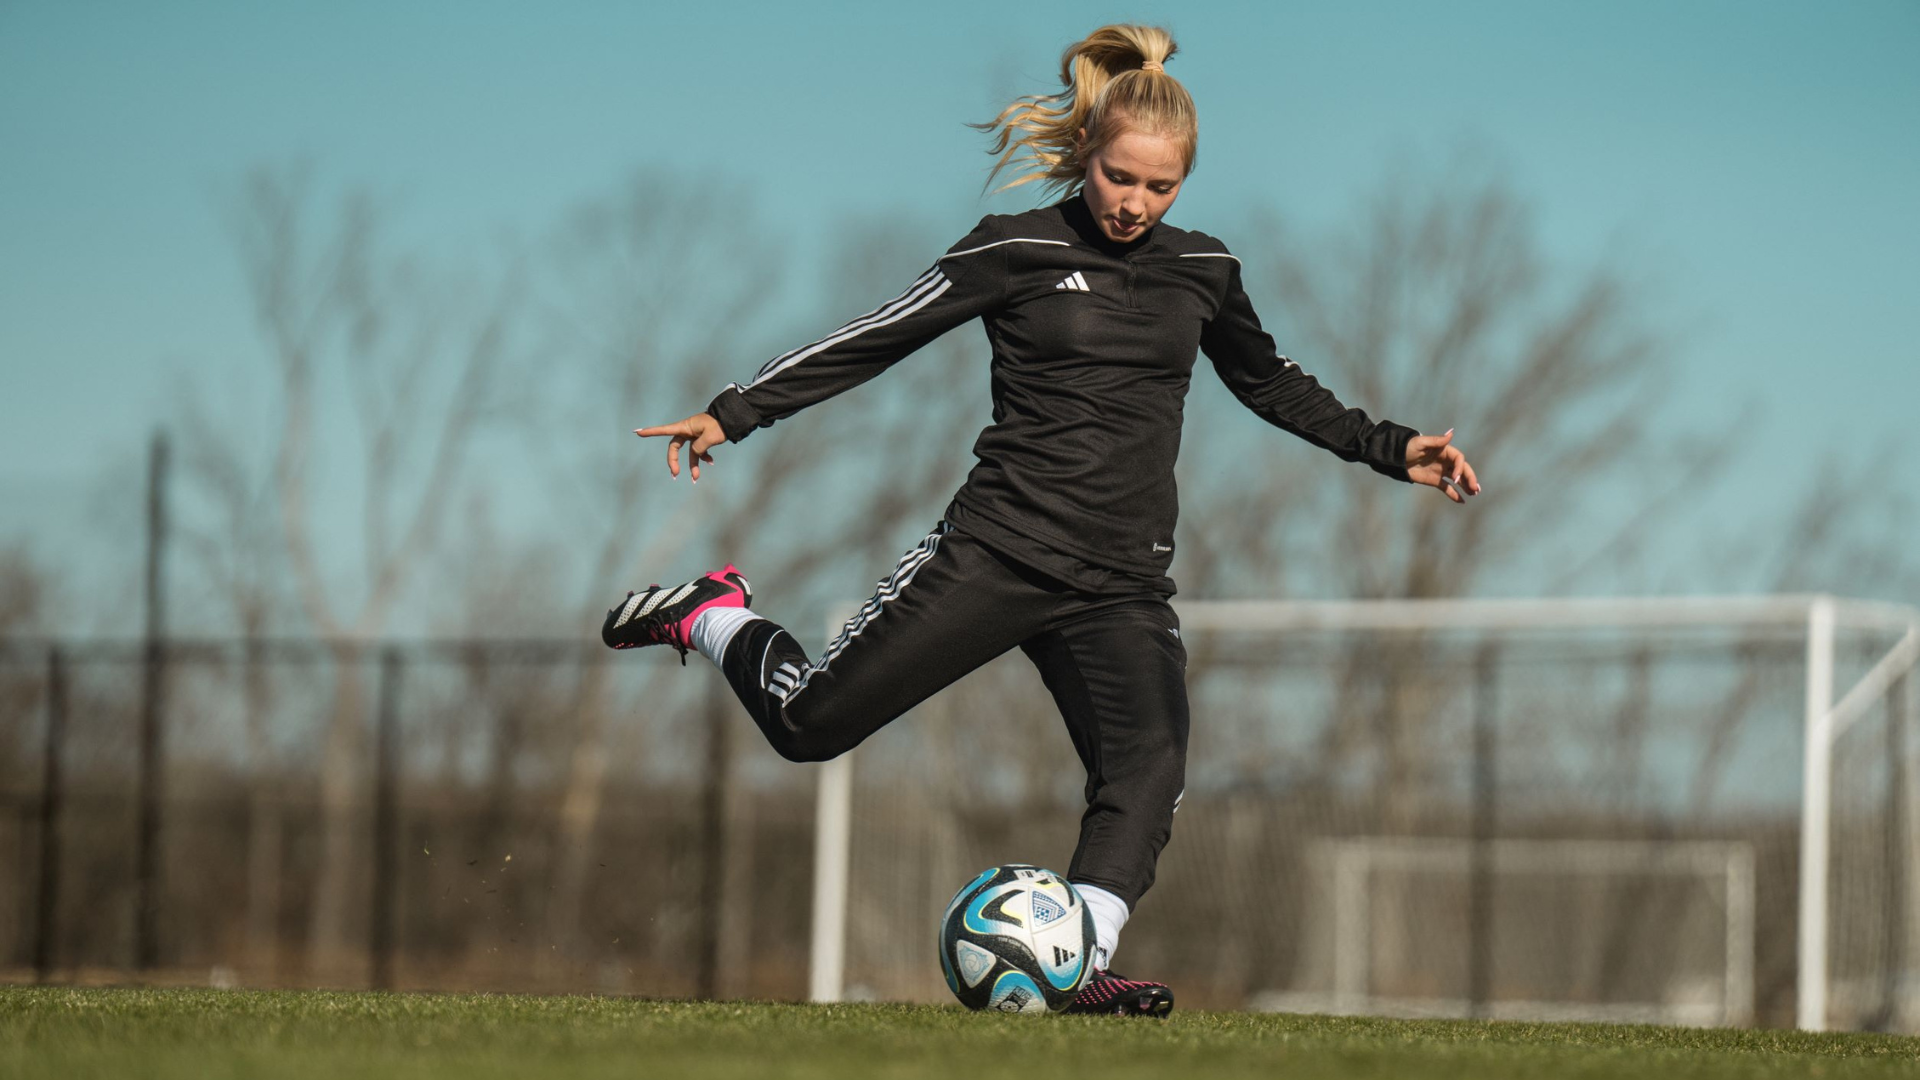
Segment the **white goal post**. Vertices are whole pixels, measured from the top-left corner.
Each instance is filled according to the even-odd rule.
[[[1916,680],[1907,678],[1920,662],[1920,608],[1815,594],[1749,597],[1386,600],[1316,602],[1239,600],[1178,603],[1182,626],[1189,631],[1431,631],[1648,630],[1686,628],[1771,628],[1804,633],[1806,665],[1799,861],[1796,1026],[1821,1031],[1828,1025],[1829,846],[1832,823],[1834,741],[1891,694],[1912,693]],[[854,773],[851,754],[820,766],[816,824],[809,990],[813,1001],[837,1001],[843,996]],[[1842,630],[1900,635],[1853,684],[1836,697],[1835,635]],[[830,620],[827,633],[837,633],[843,620]]]

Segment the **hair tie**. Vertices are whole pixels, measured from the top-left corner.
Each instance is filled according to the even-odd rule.
[[[1149,72],[1160,72],[1164,73],[1164,66],[1160,61],[1152,60],[1145,60],[1142,65],[1141,70]]]

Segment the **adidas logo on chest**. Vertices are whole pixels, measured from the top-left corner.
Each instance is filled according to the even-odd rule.
[[[1080,291],[1087,292],[1091,291],[1081,272],[1075,271],[1065,279],[1055,286],[1056,290]]]

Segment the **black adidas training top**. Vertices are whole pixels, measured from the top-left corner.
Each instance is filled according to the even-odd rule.
[[[1007,554],[1094,591],[1147,587],[1169,595],[1177,504],[1174,468],[1190,376],[1198,352],[1204,352],[1231,393],[1263,419],[1338,455],[1405,482],[1405,450],[1413,431],[1344,406],[1312,376],[1278,353],[1242,289],[1240,263],[1217,238],[1160,223],[1132,243],[1116,244],[1101,234],[1083,198],[1077,194],[1057,204],[1016,215],[988,215],[898,297],[819,340],[769,360],[749,383],[728,385],[707,408],[732,441],[864,382],[953,327],[980,317],[991,345],[993,422],[975,441],[976,464],[948,510],[947,520]]]

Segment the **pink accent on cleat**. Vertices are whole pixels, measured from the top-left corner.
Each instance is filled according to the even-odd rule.
[[[624,600],[609,610],[602,628],[602,641],[613,649],[628,649],[668,643],[678,651],[684,665],[687,652],[692,649],[691,630],[699,614],[714,607],[747,608],[751,602],[750,584],[731,563],[724,568],[675,587],[650,586],[644,593],[629,592]]]
[[[1164,984],[1148,981],[1127,979],[1104,970],[1097,970],[1064,1011],[1071,1013],[1084,1013],[1163,1018],[1172,1012],[1174,998],[1171,989]]]
[[[725,589],[721,594],[701,604],[671,626],[668,632],[673,644],[683,652],[692,648],[691,633],[693,625],[699,615],[713,608],[744,608],[749,605],[751,597],[750,587],[744,577],[733,564],[729,563],[722,569],[703,575],[705,579],[719,583]]]

